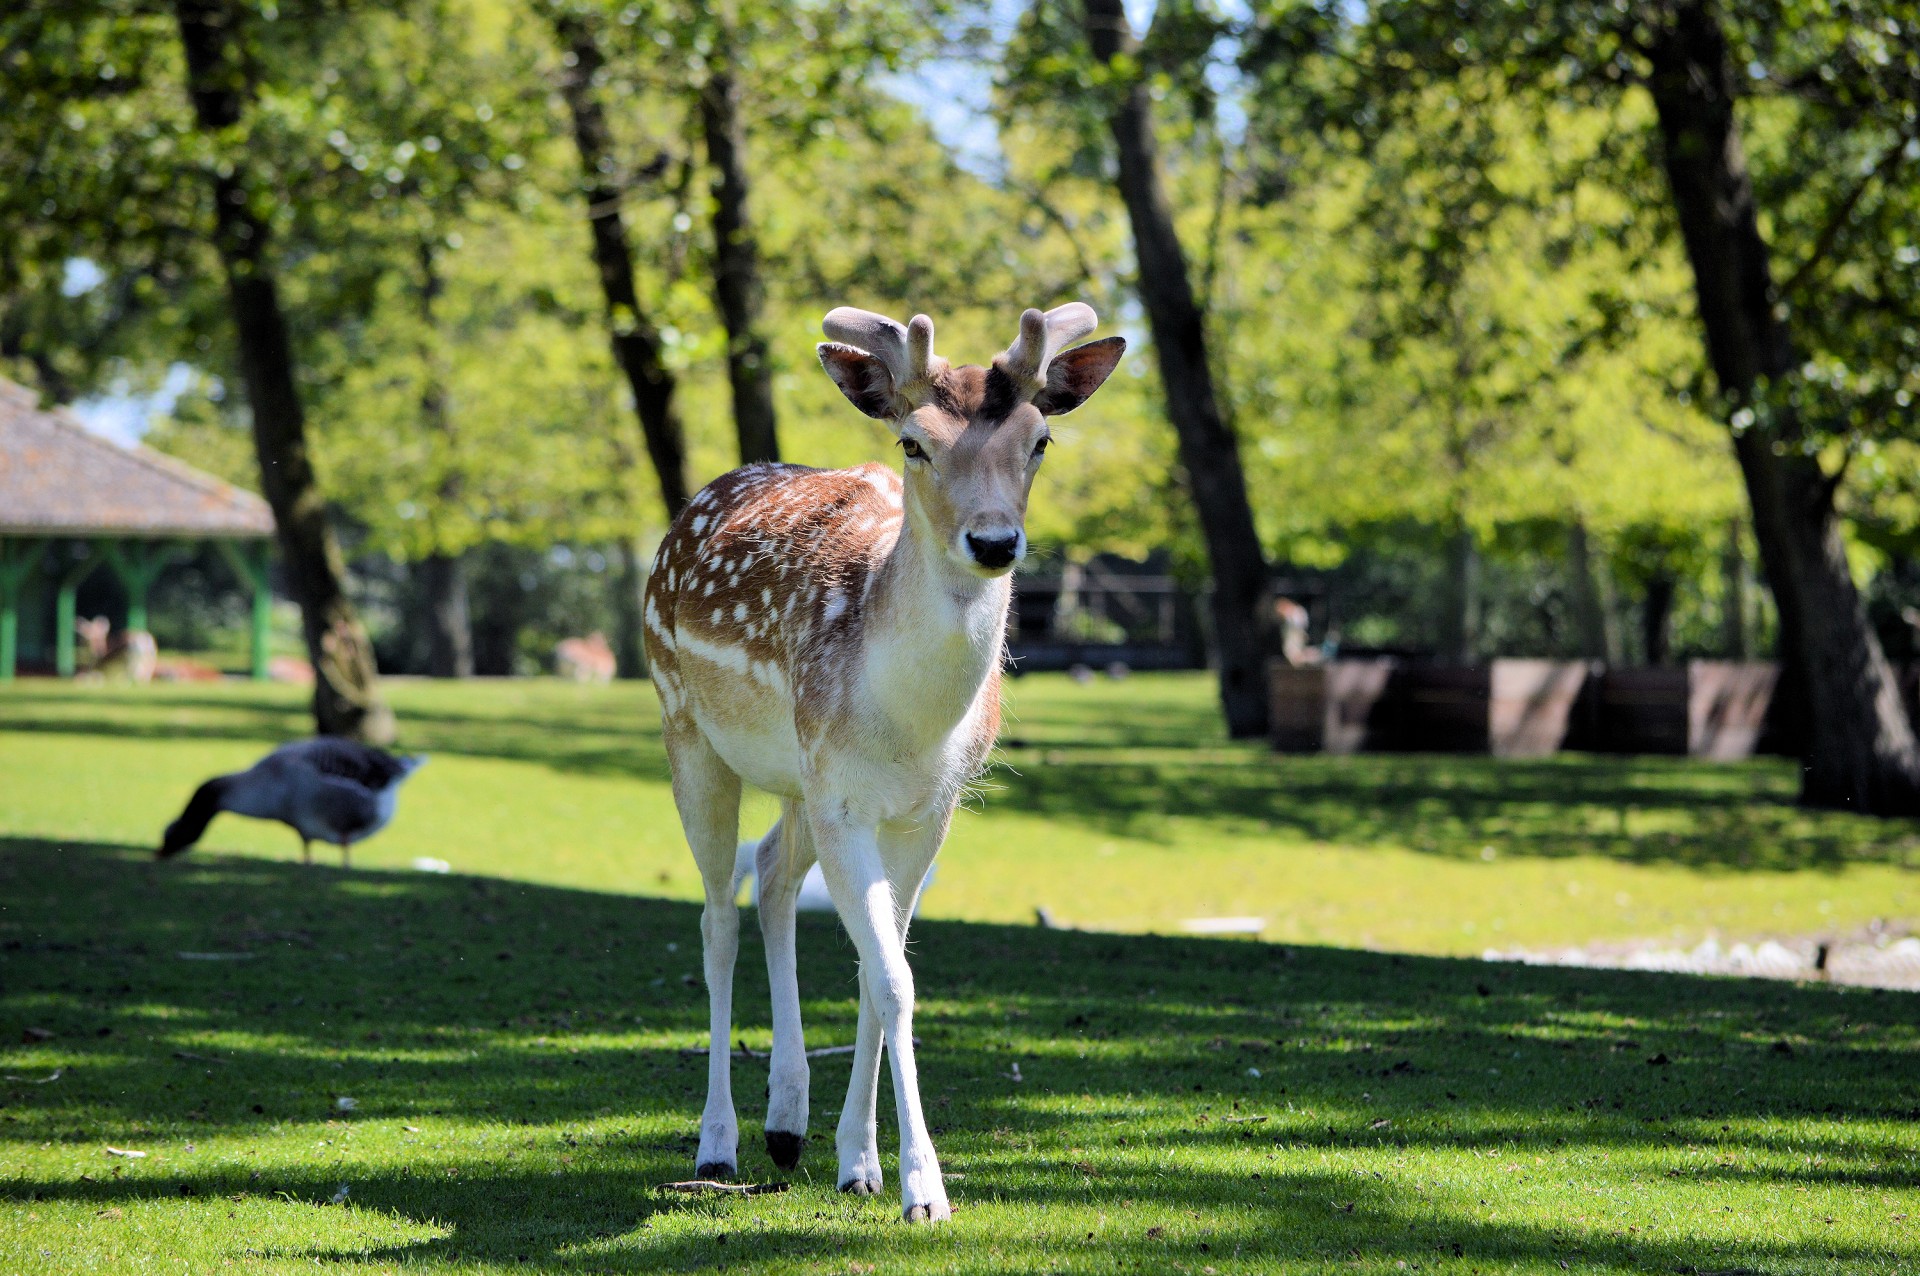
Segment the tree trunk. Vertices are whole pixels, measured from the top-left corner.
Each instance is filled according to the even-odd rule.
[[[1661,571],[1652,575],[1647,582],[1642,602],[1642,636],[1644,660],[1648,666],[1662,666],[1669,663],[1671,618],[1678,583],[1671,574]]]
[[[1180,456],[1207,547],[1213,580],[1212,606],[1222,703],[1230,735],[1237,738],[1264,735],[1268,724],[1268,705],[1259,606],[1266,590],[1267,568],[1254,524],[1236,438],[1221,413],[1209,362],[1203,311],[1198,307],[1162,181],[1146,83],[1137,77],[1110,108],[1109,123],[1118,151],[1120,192],[1128,212],[1137,255],[1139,293],[1147,315]],[[1128,28],[1121,0],[1085,0],[1085,30],[1094,56],[1111,66],[1120,54],[1137,55],[1137,43]]]
[[[1734,75],[1724,34],[1707,0],[1685,0],[1648,49],[1652,67],[1648,85],[1659,117],[1665,169],[1693,274],[1707,353],[1723,397],[1735,413],[1734,446],[1749,496],[1755,533],[1779,615],[1785,681],[1801,683],[1807,715],[1802,802],[1886,815],[1920,812],[1920,750],[1902,707],[1893,674],[1867,619],[1846,558],[1834,502],[1835,479],[1801,449],[1803,427],[1782,404],[1758,404],[1767,382],[1792,375],[1798,360],[1777,298],[1734,114]],[[1758,405],[1770,410],[1748,421],[1748,412]]]
[[[344,589],[345,567],[311,463],[289,341],[267,250],[268,224],[254,208],[243,151],[215,173],[215,245],[225,270],[264,494],[273,511],[290,590],[301,607],[306,642],[316,675],[313,708],[318,732],[385,744],[395,737],[394,718],[380,694],[371,643]],[[176,0],[175,12],[187,61],[188,86],[200,131],[212,137],[239,124],[252,92],[237,39],[238,12],[220,0]]]
[[[1741,544],[1741,519],[1729,518],[1721,559],[1722,581],[1722,632],[1725,655],[1730,660],[1743,661],[1749,658],[1751,650],[1747,622],[1747,566]]]
[[[779,460],[770,353],[761,328],[764,297],[757,243],[748,212],[749,185],[744,156],[744,132],[739,111],[739,88],[734,75],[731,45],[725,45],[713,54],[717,66],[702,88],[700,108],[708,160],[714,171],[712,220],[715,248],[714,280],[716,299],[728,336],[727,363],[741,463]]]
[[[1475,663],[1480,624],[1480,558],[1472,531],[1462,526],[1450,535],[1447,548],[1447,573],[1441,634],[1440,655],[1444,663],[1463,666]]]
[[[1600,574],[1605,564],[1596,564],[1589,535],[1583,521],[1576,519],[1568,529],[1568,562],[1580,656],[1585,659],[1613,663],[1618,661],[1618,642],[1608,602],[1608,592],[1602,587]]]
[[[643,619],[643,601],[646,584],[645,555],[631,538],[623,538],[617,547],[616,567],[612,574],[614,594],[612,600],[615,624],[614,644],[617,676],[623,679],[641,679],[647,676],[642,629]]]
[[[583,174],[582,192],[589,213],[594,256],[608,313],[613,354],[629,383],[647,452],[655,470],[668,519],[674,518],[689,499],[684,432],[673,401],[677,380],[663,362],[659,332],[642,309],[637,295],[634,266],[621,212],[622,190],[614,182],[619,166],[613,152],[612,137],[594,79],[605,63],[589,24],[576,13],[557,9],[552,21],[561,45],[574,59],[561,79],[561,91],[569,110]]]
[[[526,596],[518,581],[523,564],[522,557],[508,546],[496,542],[480,546],[469,555],[474,672],[482,676],[511,676],[517,673],[518,638],[526,622]]]
[[[474,671],[467,562],[464,555],[438,548],[419,564],[428,610],[429,674],[438,678],[468,678]],[[420,306],[423,331],[423,365],[427,370],[421,405],[424,424],[446,444],[449,464],[437,490],[437,500],[444,508],[459,500],[463,486],[461,471],[453,461],[458,442],[448,406],[446,387],[439,358],[435,306],[443,290],[433,244],[423,241],[418,248],[421,268]]]
[[[437,678],[468,678],[474,674],[473,641],[469,610],[468,568],[465,556],[435,553],[420,561],[418,569],[428,609],[429,674]]]

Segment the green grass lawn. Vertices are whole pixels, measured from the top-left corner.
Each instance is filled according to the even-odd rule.
[[[290,832],[228,818],[192,857],[157,866],[148,849],[194,783],[304,729],[298,692],[242,686],[124,689],[21,683],[0,698],[0,1271],[423,1270],[1101,1271],[1910,1272],[1920,1269],[1920,996],[1866,990],[1494,965],[1457,959],[1487,946],[1643,935],[1799,933],[1916,914],[1914,827],[1793,811],[1790,768],[1571,758],[1533,764],[1427,758],[1285,759],[1219,740],[1204,682],[1140,677],[1118,685],[1023,679],[985,812],[959,820],[915,937],[923,1089],[959,1210],[947,1228],[901,1228],[896,1194],[868,1200],[835,1194],[831,1126],[846,1080],[844,1056],[814,1061],[815,1141],[795,1176],[777,1176],[757,1145],[764,1062],[736,1062],[745,1176],[793,1181],[787,1194],[718,1201],[657,1192],[690,1172],[704,1083],[696,889],[667,796],[657,730],[644,690],[531,683],[393,686],[408,745],[437,755],[351,872],[301,868]],[[829,918],[802,924],[802,988],[811,1044],[851,1040],[852,952]],[[1261,914],[1275,943],[1041,931],[1029,923],[1036,904],[1084,927],[1167,932],[1194,915]],[[764,972],[751,922],[740,959],[739,1039],[767,1045]],[[453,877],[408,870],[423,854],[452,861]]]
[[[924,916],[1029,923],[1040,906],[1064,923],[1102,930],[1175,932],[1191,917],[1263,916],[1268,939],[1442,954],[1639,937],[1685,941],[1853,930],[1877,918],[1914,920],[1920,908],[1920,826],[1795,810],[1791,764],[1702,765],[1678,759],[1565,757],[1532,763],[1439,757],[1278,758],[1259,746],[1226,743],[1204,676],[1146,677],[1080,687],[1058,676],[1014,681],[999,765],[951,835]],[[356,853],[356,865],[403,868],[422,855],[449,861],[458,872],[694,900],[700,891],[672,809],[655,705],[646,687],[589,688],[534,680],[486,684],[391,683],[407,746],[436,756],[409,788],[394,826]],[[0,691],[0,833],[148,845],[206,775],[247,765],[268,746],[309,728],[301,691],[241,684],[137,689],[26,682]],[[299,844],[284,827],[221,819],[204,845],[210,850],[290,858]],[[771,803],[751,804],[743,836],[772,823]]]

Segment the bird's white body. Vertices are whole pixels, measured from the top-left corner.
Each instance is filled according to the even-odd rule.
[[[318,840],[339,846],[345,858],[352,843],[366,840],[388,825],[395,814],[399,785],[426,761],[424,756],[397,758],[373,748],[337,738],[324,737],[284,744],[244,772],[218,777],[201,786],[179,820],[169,827],[160,854],[177,854],[195,842],[216,813],[225,812],[286,823],[300,834],[304,846]]]

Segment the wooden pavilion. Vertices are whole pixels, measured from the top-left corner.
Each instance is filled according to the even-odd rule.
[[[0,681],[12,680],[20,653],[22,601],[44,603],[47,590],[54,594],[54,667],[62,677],[75,673],[75,603],[81,583],[104,564],[117,575],[128,595],[127,630],[146,630],[148,593],[161,570],[193,542],[214,543],[253,596],[251,672],[255,680],[266,679],[271,596],[268,570],[274,522],[265,500],[151,450],[119,445],[90,432],[64,410],[42,410],[33,391],[0,377]]]

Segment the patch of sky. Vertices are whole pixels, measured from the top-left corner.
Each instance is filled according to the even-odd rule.
[[[950,42],[967,50],[965,54],[930,59],[906,70],[881,77],[881,89],[919,111],[940,143],[949,150],[960,167],[988,181],[998,181],[1005,175],[1005,159],[992,109],[993,81],[1006,47],[1026,6],[1025,0],[993,0],[975,28]],[[1217,123],[1224,137],[1236,144],[1244,137],[1247,115],[1239,96],[1243,87],[1237,66],[1241,43],[1230,34],[1215,44],[1204,75],[1217,96]],[[1145,36],[1154,21],[1157,0],[1124,0],[1125,14],[1136,37]],[[1251,19],[1251,12],[1244,0],[1226,0],[1219,12],[1235,27]]]
[[[104,273],[93,261],[75,256],[65,261],[61,289],[62,295],[71,298],[81,296],[91,291],[104,280]]]
[[[170,365],[157,385],[119,376],[109,382],[104,393],[79,400],[72,405],[71,412],[90,430],[124,446],[137,443],[149,428],[152,418],[170,412],[177,401],[194,384],[197,374],[189,364],[177,362]]]

